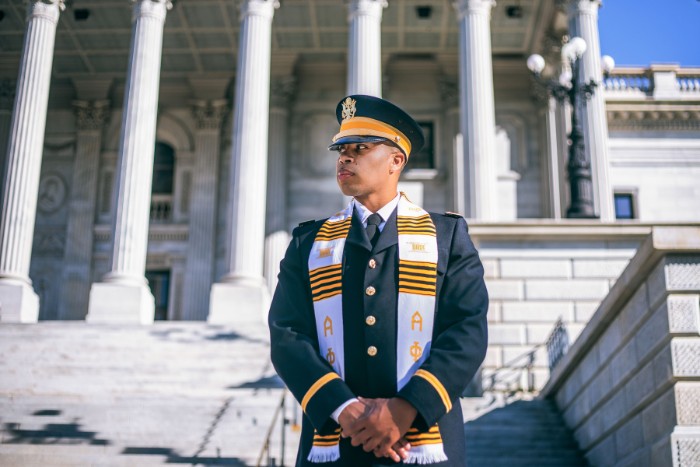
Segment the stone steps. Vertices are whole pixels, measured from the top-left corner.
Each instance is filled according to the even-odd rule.
[[[241,330],[196,323],[157,323],[152,326],[100,326],[77,322],[43,322],[32,326],[0,325],[0,466],[152,466],[169,464],[255,466],[284,390],[269,362],[267,332],[263,326]],[[462,398],[461,403],[465,417],[469,467],[528,466],[586,466],[555,408],[545,400],[523,401],[504,406],[488,398]],[[285,466],[294,464],[300,433],[285,425]],[[280,416],[271,431],[269,457],[281,466],[282,430]],[[300,421],[301,412],[290,394],[286,394],[285,419]]]
[[[157,323],[152,326],[93,325],[81,322],[42,322],[31,326],[0,324],[0,466],[92,465],[119,466],[179,464],[216,465],[255,465],[263,446],[265,437],[284,390],[270,365],[267,332],[263,325],[236,330],[204,323]],[[286,427],[286,465],[293,461],[299,434]],[[271,438],[271,448],[279,466],[280,428],[276,425]],[[287,418],[292,418],[293,400],[288,396]]]
[[[587,463],[553,403],[547,400],[518,401],[505,406],[497,407],[465,423],[465,433],[467,448],[467,462],[470,467],[534,467],[545,466],[568,467],[586,467]]]

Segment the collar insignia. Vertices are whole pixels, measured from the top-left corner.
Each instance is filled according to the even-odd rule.
[[[343,122],[352,118],[353,118],[356,112],[356,101],[348,96],[342,104],[342,118]]]

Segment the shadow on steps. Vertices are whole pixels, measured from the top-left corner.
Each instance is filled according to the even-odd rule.
[[[543,466],[562,467],[587,467],[588,464],[553,402],[537,399],[530,401],[516,401],[507,406],[495,409],[469,422],[464,425],[467,453],[467,466],[472,467],[539,467]]]

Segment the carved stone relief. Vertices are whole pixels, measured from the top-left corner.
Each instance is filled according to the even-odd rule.
[[[67,195],[67,187],[66,183],[58,174],[52,173],[44,176],[41,180],[39,186],[38,205],[38,209],[46,213],[52,213],[58,210],[64,203]]]

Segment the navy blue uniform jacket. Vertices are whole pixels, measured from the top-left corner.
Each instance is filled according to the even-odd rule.
[[[329,434],[337,426],[331,417],[332,412],[351,397],[384,398],[401,397],[410,402],[419,412],[414,426],[424,430],[438,422],[449,461],[433,465],[437,467],[462,467],[466,464],[463,421],[459,397],[483,361],[487,345],[487,321],[488,295],[483,279],[483,268],[477,252],[468,234],[466,220],[454,215],[430,214],[437,231],[438,251],[436,313],[432,345],[429,357],[421,367],[433,376],[432,380],[415,376],[398,392],[396,382],[396,351],[398,280],[398,237],[395,210],[388,220],[373,249],[356,212],[353,217],[344,252],[343,267],[343,318],[346,379],[328,379],[333,368],[319,355],[308,269],[308,257],[317,232],[324,221],[318,221],[297,227],[281,265],[278,285],[273,298],[269,315],[271,338],[271,358],[276,371],[305,409],[297,466],[359,467],[394,464],[390,459],[379,459],[350,444],[349,439],[341,438],[339,461],[325,464],[312,464],[306,460],[311,447],[314,427],[322,434]],[[375,356],[368,355],[369,345],[379,349]],[[366,317],[375,316],[375,325],[366,324]],[[371,285],[377,292],[368,296],[365,291]],[[375,268],[368,266],[372,258],[376,261]]]

